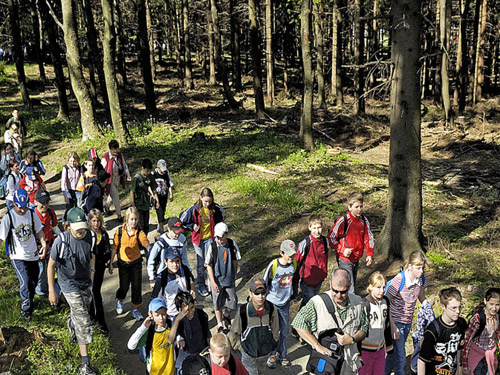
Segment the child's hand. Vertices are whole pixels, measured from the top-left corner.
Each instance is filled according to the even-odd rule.
[[[154,321],[152,313],[150,312],[144,321],[144,323],[143,323],[146,328],[149,328],[153,322]]]
[[[183,349],[184,349],[185,345],[185,340],[179,340],[177,343],[177,347]]]
[[[399,329],[396,329],[398,328],[394,326],[393,328],[391,325],[391,329],[392,337],[394,340],[399,340],[400,338],[400,333]]]
[[[372,263],[372,258],[371,256],[367,256],[366,259],[366,266],[370,266]]]
[[[180,310],[177,318],[182,319],[188,314],[189,310],[189,306],[184,304],[182,307],[182,309]]]
[[[112,263],[110,263],[109,268],[109,274],[113,274],[113,267]]]
[[[350,256],[352,252],[352,248],[346,248],[343,253],[346,258],[350,257]]]
[[[219,293],[219,289],[217,284],[215,282],[213,283],[212,284],[212,289],[215,293]]]

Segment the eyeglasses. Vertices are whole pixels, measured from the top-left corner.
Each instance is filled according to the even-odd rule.
[[[265,295],[266,293],[266,291],[261,289],[259,290],[258,290],[252,293],[257,296],[260,295]]]
[[[460,305],[458,306],[453,306],[455,307],[447,306],[446,308],[452,311],[456,312],[460,312],[462,308],[462,306]]]
[[[332,287],[331,286],[331,290],[334,294],[338,294],[345,295],[348,293],[349,289],[348,289],[341,291],[337,290]]]

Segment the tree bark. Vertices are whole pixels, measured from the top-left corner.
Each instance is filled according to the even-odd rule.
[[[149,114],[153,114],[156,113],[156,103],[152,73],[152,70],[150,62],[150,54],[148,36],[146,18],[146,0],[137,0],[137,10],[139,34],[138,42],[139,46],[139,52],[142,75],[146,98],[146,109]]]
[[[264,112],[265,108],[262,86],[261,63],[261,54],[259,36],[259,30],[256,5],[255,0],[249,0],[248,4],[249,10],[250,29],[249,31],[251,54],[252,58],[254,98],[255,102],[256,117],[259,121],[265,118]]]
[[[412,251],[422,249],[422,194],[421,155],[420,96],[419,59],[421,55],[420,37],[422,24],[421,5],[421,0],[391,0],[392,28],[392,58],[394,66],[391,93],[390,130],[389,188],[386,219],[385,224],[376,242],[376,252],[385,255],[391,262],[395,257],[406,259]]]
[[[354,84],[355,98],[354,111],[357,115],[365,113],[364,84],[364,70],[362,67],[364,63],[364,21],[361,20],[363,9],[361,5],[361,0],[354,0],[354,40],[354,60],[356,67],[354,70]]]
[[[301,34],[301,46],[303,66],[303,89],[302,104],[301,123],[300,134],[303,140],[305,150],[310,151],[314,150],[314,143],[312,133],[313,86],[314,80],[314,73],[312,67],[311,44],[312,33],[311,30],[311,4],[312,0],[302,0],[300,20]]]
[[[40,81],[45,85],[47,84],[47,80],[45,72],[44,64],[43,45],[43,38],[42,40],[43,31],[39,13],[38,0],[30,0],[30,10],[32,19],[33,31],[35,41],[33,45],[34,47],[34,51],[38,64]]]
[[[438,106],[441,104],[442,97],[441,90],[441,84],[442,80],[440,67],[441,63],[440,57],[438,52],[440,49],[440,33],[439,28],[434,28],[434,52],[436,52],[435,56],[432,57],[434,71],[433,94],[434,104]],[[439,25],[440,19],[441,8],[440,7],[440,0],[435,0],[436,8],[436,25]]]
[[[315,21],[314,23],[315,27],[316,56],[316,71],[318,90],[318,104],[319,108],[324,109],[326,108],[325,93],[324,65],[324,45],[323,32],[324,28],[323,13],[323,2],[319,3],[315,0],[313,3],[313,9]]]
[[[446,124],[454,126],[454,119],[453,112],[451,108],[451,104],[449,82],[449,75],[448,71],[449,67],[450,40],[451,16],[451,0],[440,0],[440,31],[441,53],[441,72],[442,82],[441,87],[443,116]]]
[[[24,67],[24,57],[22,49],[22,43],[20,27],[19,22],[19,11],[18,13],[19,5],[17,0],[8,0],[9,15],[10,19],[11,33],[13,44],[14,61],[15,61],[17,76],[21,94],[24,106],[28,109],[31,105],[30,98],[27,90],[26,81],[26,77]]]
[[[122,119],[122,115],[115,73],[114,64],[112,53],[112,40],[117,37],[114,33],[112,5],[112,0],[101,0],[103,15],[104,28],[103,33],[103,64],[107,93],[109,100],[109,106],[115,137],[119,140],[120,144],[125,145],[129,144],[132,140],[127,128]]]
[[[99,137],[99,130],[94,117],[94,108],[83,76],[81,64],[80,54],[78,46],[78,38],[75,25],[75,16],[73,12],[74,4],[72,0],[61,0],[62,7],[63,21],[64,38],[66,46],[66,56],[68,67],[70,74],[70,79],[72,88],[80,109],[82,132],[82,142],[91,139],[95,139]]]
[[[273,106],[274,102],[275,95],[274,78],[274,69],[273,46],[273,23],[272,4],[272,0],[265,0],[265,25],[266,47],[266,79],[267,99],[270,106]]]
[[[229,0],[230,8],[230,21],[231,43],[231,53],[232,69],[233,87],[236,92],[242,91],[242,79],[240,53],[240,23],[235,11],[234,7],[236,3],[236,0]]]
[[[69,107],[66,90],[66,83],[63,68],[63,64],[61,60],[61,53],[59,45],[57,42],[58,29],[54,21],[50,15],[45,1],[39,1],[39,11],[42,16],[41,18],[44,23],[44,27],[47,33],[48,45],[54,70],[55,78],[55,82],[57,89],[59,107],[58,112],[57,119],[64,121],[69,120]]]
[[[183,14],[183,30],[184,34],[185,70],[185,76],[184,83],[186,89],[193,89],[194,85],[192,75],[191,55],[190,44],[189,18],[189,7],[188,0],[182,0]]]
[[[468,67],[467,33],[467,19],[469,11],[470,0],[459,0],[460,18],[459,36],[457,50],[456,76],[457,78],[456,88],[454,92],[454,105],[458,107],[459,114],[465,110],[467,93]]]
[[[488,0],[476,0],[477,2],[481,1],[480,13],[480,17],[478,25],[478,36],[477,40],[476,49],[474,77],[473,100],[474,105],[479,102],[482,98],[482,93],[484,81],[484,47],[486,40],[486,35],[487,9]]]
[[[146,14],[146,22],[148,42],[149,54],[151,70],[151,74],[153,82],[156,81],[156,67],[155,63],[154,40],[154,35],[152,17],[151,13],[151,9],[149,0],[145,0]]]
[[[209,44],[208,48],[209,60],[209,85],[215,85],[216,83],[215,58],[215,52],[214,41],[214,29],[212,17],[211,12],[211,6],[209,2],[209,8],[207,11],[207,20],[208,34]]]
[[[114,23],[115,29],[114,33],[116,36],[114,43],[114,49],[115,63],[117,74],[117,82],[119,86],[125,88],[128,84],[126,69],[126,57],[124,51],[126,44],[125,38],[123,34],[123,22],[122,15],[120,7],[120,0],[113,0],[113,17],[115,21]]]
[[[379,50],[378,36],[379,32],[378,21],[375,17],[372,21],[371,30],[371,45],[370,54],[369,58],[373,59],[377,62],[379,54],[378,48]],[[377,74],[376,76],[377,71],[373,71],[369,78],[370,82],[370,87],[375,87],[377,83]],[[378,16],[379,12],[379,0],[373,0],[373,13],[374,17]]]
[[[342,107],[344,102],[342,86],[342,35],[341,30],[342,20],[340,7],[344,6],[342,0],[334,0],[333,3],[332,46],[332,61],[331,92],[335,99],[335,103],[338,107]]]

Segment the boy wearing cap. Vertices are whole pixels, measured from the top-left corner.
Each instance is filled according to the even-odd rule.
[[[158,196],[158,203],[159,207],[156,210],[158,221],[158,230],[160,234],[164,234],[164,228],[166,208],[167,203],[170,197],[170,202],[174,201],[173,200],[173,183],[170,176],[165,160],[161,159],[157,161],[157,168],[154,170],[153,175],[157,185],[156,191]]]
[[[43,296],[48,295],[48,286],[46,270],[48,259],[50,256],[50,249],[55,239],[54,234],[58,235],[61,232],[57,226],[57,217],[55,211],[49,207],[50,195],[46,190],[38,190],[35,195],[35,201],[36,207],[34,211],[38,216],[43,226],[43,229],[47,245],[47,253],[45,257],[39,260],[39,272],[38,283],[36,289],[36,294]]]
[[[22,189],[17,189],[13,196],[14,208],[6,213],[2,219],[0,225],[0,247],[5,240],[7,254],[9,255],[19,281],[20,287],[19,291],[21,299],[21,314],[29,322],[33,311],[33,300],[38,279],[39,268],[38,263],[39,259],[43,259],[46,255],[47,247],[42,225],[39,218],[28,208],[29,202],[28,193]],[[37,246],[35,234],[41,244],[40,250]]]
[[[161,272],[166,268],[165,257],[165,251],[169,246],[178,250],[181,255],[181,262],[191,270],[188,259],[187,252],[187,243],[186,238],[183,234],[184,230],[180,221],[177,217],[172,217],[168,219],[167,232],[161,235],[155,243],[149,253],[147,263],[147,270],[151,288],[153,288],[155,283],[155,279],[161,276]]]
[[[276,352],[279,327],[278,314],[272,303],[266,301],[266,296],[267,288],[264,279],[258,275],[252,278],[249,283],[249,302],[241,306],[233,321],[229,335],[228,335],[233,348],[241,351],[243,364],[250,374],[255,375],[259,375],[259,368],[263,367],[269,356]]]
[[[161,273],[161,277],[156,279],[151,296],[151,298],[161,297],[166,300],[168,317],[172,321],[176,318],[178,311],[175,302],[175,297],[179,291],[184,291],[189,292],[195,298],[194,283],[194,278],[189,268],[181,263],[181,254],[176,248],[168,247],[165,252],[165,259],[166,269]]]
[[[140,227],[147,235],[149,231],[150,196],[154,197],[156,203],[155,208],[159,208],[158,201],[158,195],[156,191],[157,185],[155,180],[152,175],[151,177],[152,163],[150,159],[143,159],[140,173],[138,173],[134,176],[130,193],[132,206],[136,207],[140,214],[139,221]]]
[[[30,166],[25,169],[25,175],[21,179],[20,184],[20,188],[26,190],[29,196],[29,202],[34,206],[35,195],[37,191],[41,189],[46,190],[46,188],[42,178],[35,171],[34,167]]]
[[[88,227],[84,211],[77,207],[69,209],[67,216],[66,231],[58,235],[52,246],[48,266],[49,302],[55,307],[59,301],[56,294],[54,279],[57,266],[58,283],[70,308],[70,316],[67,323],[70,334],[78,341],[81,358],[80,375],[94,375],[95,371],[90,364],[88,353],[88,346],[92,341],[93,332],[89,310],[92,298],[92,284],[95,268],[96,235]]]
[[[104,170],[100,170],[97,174],[97,180],[93,182],[88,192],[88,195],[85,201],[85,205],[84,210],[87,214],[91,209],[95,208],[102,212],[103,212],[103,207],[104,191],[110,177],[109,173]]]
[[[188,308],[187,306],[180,310],[178,314],[179,319],[176,319],[173,323],[171,329],[167,329],[167,306],[165,302],[162,298],[154,298],[150,303],[148,308],[149,314],[142,324],[130,338],[127,345],[129,350],[145,347],[146,353],[146,360],[147,370],[150,375],[173,375],[175,372],[175,361],[173,344],[176,338],[179,322],[188,314]]]
[[[238,269],[238,262],[241,258],[240,252],[236,242],[232,239],[228,238],[228,228],[225,223],[221,222],[215,225],[214,232],[215,241],[212,242],[205,257],[205,263],[211,286],[212,296],[217,324],[217,331],[222,332],[224,328],[223,325],[223,319],[230,325],[230,314],[232,310],[236,309],[238,301],[236,293],[235,282]]]
[[[275,368],[278,360],[282,366],[286,367],[290,366],[290,362],[286,357],[287,353],[286,340],[289,334],[289,316],[290,302],[298,293],[298,280],[297,263],[294,257],[296,252],[296,247],[294,242],[290,240],[285,240],[281,243],[280,250],[280,257],[271,261],[264,271],[263,278],[268,290],[266,299],[275,306],[279,317],[279,332],[280,332],[278,345],[275,352],[269,356],[266,365],[270,368]]]

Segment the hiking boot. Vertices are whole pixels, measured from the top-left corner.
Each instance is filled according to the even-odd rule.
[[[28,323],[31,322],[32,316],[32,314],[28,311],[21,311],[21,315]]]
[[[116,313],[119,315],[123,313],[123,304],[120,300],[116,299]]]
[[[132,316],[137,320],[135,321],[140,321],[144,319],[143,314],[142,316],[141,312],[136,309],[133,309],[132,312]]]
[[[272,369],[276,368],[276,354],[270,354],[268,358],[266,364],[268,368]]]
[[[72,321],[71,316],[68,316],[67,321],[67,327],[69,332],[70,340],[74,342],[77,342],[76,332]]]
[[[91,363],[85,363],[80,366],[79,373],[81,375],[96,375],[96,371],[95,370],[90,364]]]

